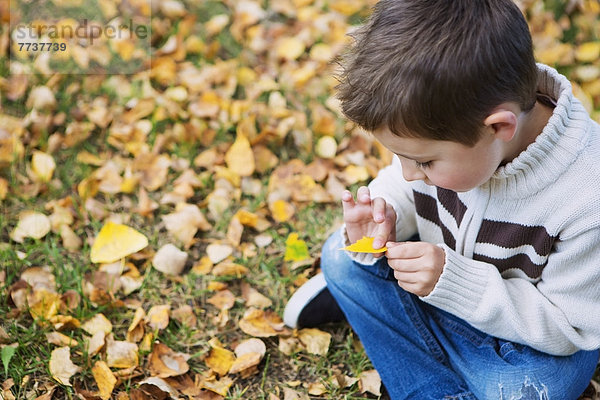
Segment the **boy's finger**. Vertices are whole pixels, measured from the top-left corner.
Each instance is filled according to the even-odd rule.
[[[384,199],[380,197],[376,198],[372,201],[372,210],[373,220],[377,223],[383,223],[386,217],[386,203]]]
[[[365,204],[369,204],[371,201],[369,188],[365,186],[363,186],[358,189],[357,194],[357,201],[360,203]]]
[[[347,190],[345,190],[342,194],[341,198],[343,204],[354,205],[354,200],[351,192]]]
[[[388,242],[384,244],[387,247],[386,256],[392,259],[414,259],[423,256],[422,247],[419,242]]]
[[[377,233],[374,238],[373,245],[373,249],[378,249],[384,246],[386,242],[389,238],[393,228],[391,221],[386,219],[378,225],[377,229]]]

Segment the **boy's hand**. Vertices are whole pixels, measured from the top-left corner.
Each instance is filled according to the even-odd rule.
[[[394,276],[397,280],[400,287],[407,291],[419,296],[425,296],[431,293],[438,281],[445,264],[445,251],[440,247],[430,243],[424,242],[386,242],[387,250],[385,254],[387,256],[389,265],[394,271]]]
[[[384,199],[379,197],[371,200],[369,189],[365,186],[361,186],[357,192],[357,200],[355,202],[351,193],[347,189],[342,195],[342,201],[344,220],[349,240],[353,243],[365,236],[370,237],[374,237],[373,247],[376,249],[383,247],[386,241],[395,241],[396,231],[396,214],[392,206],[386,203]],[[377,258],[382,257],[384,253],[376,253],[372,255]]]

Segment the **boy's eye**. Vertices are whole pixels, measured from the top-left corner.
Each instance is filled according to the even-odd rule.
[[[425,162],[421,162],[415,161],[416,165],[418,168],[422,168],[424,169],[430,167],[432,163],[431,161]]]

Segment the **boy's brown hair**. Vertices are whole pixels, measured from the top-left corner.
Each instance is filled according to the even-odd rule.
[[[518,7],[510,0],[381,0],[375,7],[371,17],[355,36],[356,42],[344,60],[337,97],[341,100],[344,115],[368,131],[386,127],[399,136],[451,141],[473,146],[479,139],[484,120],[494,108],[504,102],[515,102],[526,112],[536,104],[537,70],[533,54],[531,36],[526,21]]]

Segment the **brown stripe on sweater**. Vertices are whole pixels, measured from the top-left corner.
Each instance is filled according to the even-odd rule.
[[[549,254],[557,237],[549,235],[544,226],[528,226],[515,223],[488,220],[483,219],[476,241],[480,243],[487,243],[499,246],[505,248],[515,248],[524,245],[531,245],[540,256],[545,256]]]
[[[444,241],[445,244],[454,250],[456,247],[456,240],[449,230],[441,221],[439,215],[437,201],[434,197],[415,191],[413,191],[414,195],[414,201],[417,215],[424,219],[436,224],[441,229]]]
[[[437,187],[437,195],[438,199],[441,204],[453,217],[456,221],[459,227],[465,214],[467,209],[466,205],[460,200],[457,193],[450,190]]]
[[[514,268],[522,270],[527,276],[533,279],[540,277],[543,269],[546,263],[542,265],[535,264],[525,253],[520,253],[511,257],[503,259],[498,259],[479,254],[474,254],[472,259],[495,265],[500,272],[501,273],[509,269]]]

